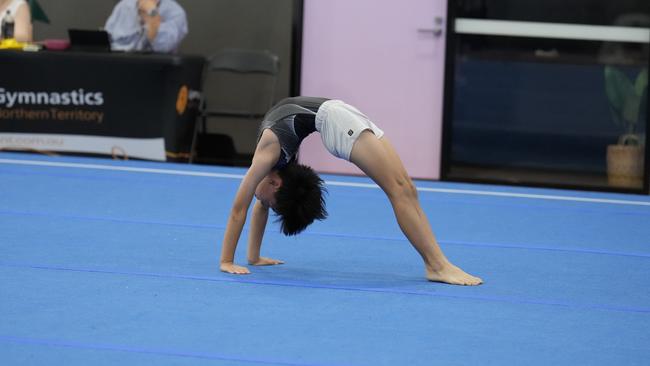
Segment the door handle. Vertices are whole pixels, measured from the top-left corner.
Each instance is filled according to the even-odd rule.
[[[419,32],[417,33],[428,34],[433,34],[435,38],[436,37],[440,37],[443,33],[443,30],[440,28],[427,29],[423,28],[419,28],[417,31]]]
[[[433,34],[433,36],[437,38],[441,36],[444,32],[443,27],[444,22],[444,18],[440,17],[435,17],[433,22],[434,24],[433,28],[419,28],[418,27],[417,32],[423,34]]]

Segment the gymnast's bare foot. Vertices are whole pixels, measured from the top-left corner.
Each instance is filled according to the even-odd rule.
[[[435,282],[441,282],[454,285],[476,286],[483,283],[482,279],[468,274],[461,269],[448,262],[437,270],[435,270],[428,266],[426,266],[426,276],[428,280]]]

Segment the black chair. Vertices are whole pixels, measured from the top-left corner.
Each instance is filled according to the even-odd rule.
[[[275,98],[279,68],[279,57],[266,50],[224,49],[208,58],[204,75],[204,97],[201,104],[200,117],[196,123],[191,149],[190,163],[195,161],[208,162],[227,165],[232,165],[233,158],[236,153],[233,141],[230,136],[222,134],[209,134],[207,128],[207,121],[212,118],[252,120],[259,123],[267,110],[274,104]],[[235,85],[240,88],[244,86],[245,92],[235,101],[231,100],[233,95],[228,89],[232,89]],[[212,87],[215,94],[221,93],[217,100],[207,101],[205,96],[210,92]],[[232,104],[238,105],[233,108]]]

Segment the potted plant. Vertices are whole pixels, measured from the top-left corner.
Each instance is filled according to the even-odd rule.
[[[604,71],[605,81],[605,89],[610,105],[613,120],[622,130],[617,144],[607,146],[607,164],[608,184],[613,187],[634,188],[640,189],[643,185],[644,159],[644,138],[639,133],[639,127],[646,108],[648,77],[648,69],[643,69],[637,76],[634,81],[616,67],[607,66]]]

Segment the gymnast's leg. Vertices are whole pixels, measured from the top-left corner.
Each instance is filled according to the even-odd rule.
[[[350,161],[358,167],[379,185],[389,198],[399,225],[402,231],[424,260],[427,278],[432,281],[441,282],[458,285],[477,285],[482,283],[482,279],[468,274],[448,261],[438,244],[432,231],[429,222],[420,205],[417,192],[399,157],[390,143],[385,137],[378,139],[369,129],[360,134],[353,147],[350,156]]]

